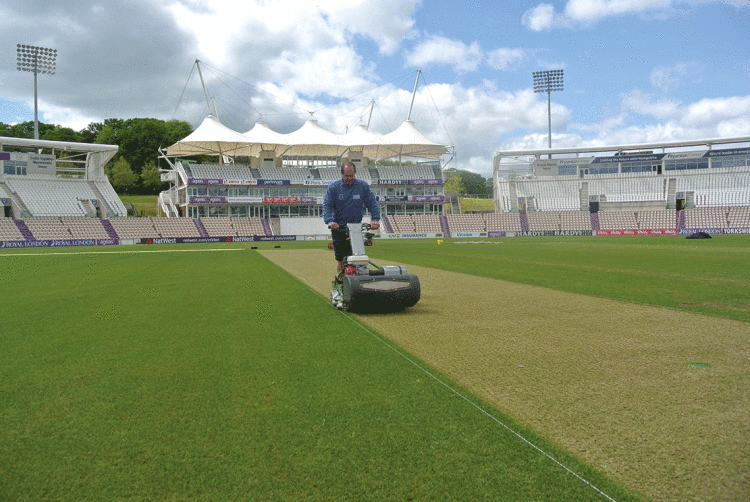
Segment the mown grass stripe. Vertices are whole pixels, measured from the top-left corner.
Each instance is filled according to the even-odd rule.
[[[569,473],[612,502],[616,502],[615,500],[581,476],[548,453],[516,431],[494,415],[478,404],[442,380],[423,366],[418,363],[401,350],[397,348],[363,324],[356,320],[354,316],[348,313],[342,311],[341,313],[361,329],[376,339],[437,382],[501,426],[509,432]]]

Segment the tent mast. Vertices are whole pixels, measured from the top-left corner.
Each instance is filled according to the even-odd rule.
[[[371,102],[371,105],[366,128],[369,130],[371,119],[375,102],[374,98]]]
[[[215,102],[212,104],[211,100],[209,100],[200,67],[200,62],[197,58],[195,62],[197,68],[205,98],[209,109],[213,108],[214,116],[219,119],[217,111],[215,106]]]
[[[413,93],[408,115],[406,120],[408,121],[411,120],[411,115],[414,101],[416,94],[419,78],[421,74],[421,69],[418,69]]]

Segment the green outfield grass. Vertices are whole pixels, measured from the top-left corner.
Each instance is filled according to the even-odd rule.
[[[437,240],[425,239],[403,241],[394,246],[379,242],[367,251],[370,257],[420,265],[587,295],[658,306],[745,321],[750,320],[750,235],[721,235],[708,240],[690,240],[680,237],[633,236],[629,237],[553,237],[478,239],[443,239],[443,245],[436,245]]]
[[[135,207],[140,217],[142,212],[144,216],[157,216],[157,205],[158,195],[137,195],[119,194],[118,196],[123,203],[132,203]]]
[[[140,246],[0,251],[0,320],[0,500],[607,500],[600,493],[522,441],[435,380],[330,305],[320,296],[243,244]],[[603,297],[663,306],[745,321],[750,320],[750,238],[720,237],[707,241],[634,237],[630,238],[510,238],[485,240],[496,244],[472,244],[466,239],[379,241],[367,251],[372,258],[414,264]],[[616,501],[639,500],[636,496],[468,393],[474,401]],[[323,248],[325,241],[281,243],[282,248]],[[260,249],[273,249],[274,243],[259,243]],[[455,384],[427,367],[450,386]]]

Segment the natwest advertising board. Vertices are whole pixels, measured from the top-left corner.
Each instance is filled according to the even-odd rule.
[[[597,230],[593,233],[597,236],[627,236],[642,235],[657,236],[672,235],[677,236],[678,232],[676,228],[660,228],[656,229],[609,229]]]

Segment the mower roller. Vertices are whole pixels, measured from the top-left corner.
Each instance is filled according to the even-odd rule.
[[[343,259],[344,266],[332,283],[331,302],[338,309],[356,313],[387,313],[401,311],[416,304],[420,300],[421,292],[418,276],[407,273],[405,266],[400,265],[380,267],[371,262],[365,252],[365,245],[372,245],[373,234],[368,224],[348,224],[347,229],[353,253]]]

